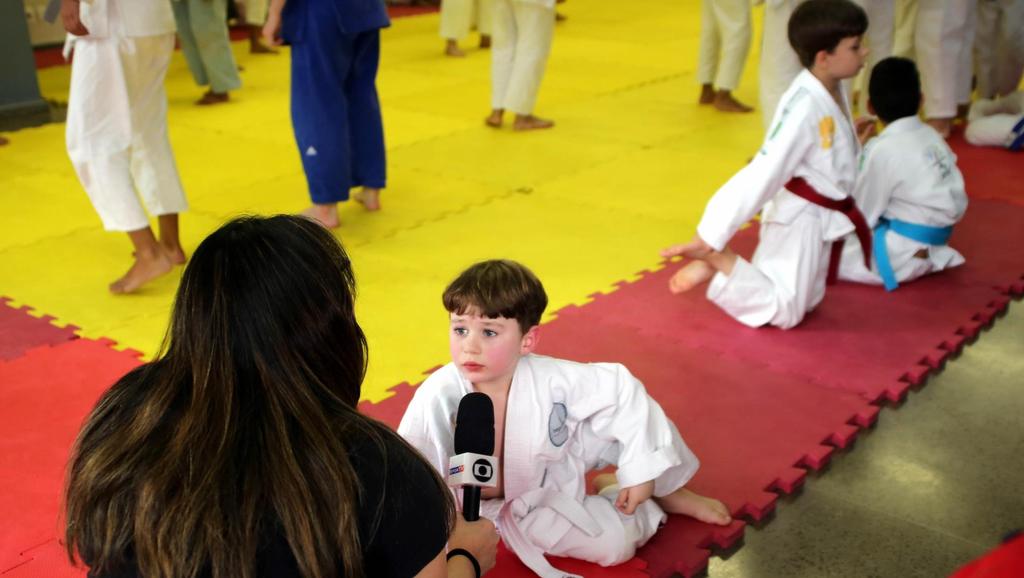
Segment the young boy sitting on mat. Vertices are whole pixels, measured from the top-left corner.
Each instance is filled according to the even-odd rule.
[[[708,523],[723,525],[732,521],[724,503],[695,493],[684,487],[700,465],[658,403],[648,395],[643,385],[621,365],[610,363],[577,363],[532,354],[538,343],[539,321],[548,301],[542,285],[530,270],[514,261],[494,260],[474,264],[447,287],[442,298],[450,318],[449,340],[452,362],[433,373],[417,390],[397,430],[441,472],[447,472],[453,448],[455,414],[464,395],[474,391],[484,393],[494,402],[494,450],[498,461],[497,488],[484,488],[481,515],[495,521],[507,546],[532,570],[544,578],[569,578],[569,574],[552,568],[543,554],[573,557],[608,566],[628,560],[657,530],[669,512],[688,515]],[[598,476],[594,481],[600,495],[585,495],[587,471],[617,464],[616,474]]]
[[[707,297],[741,323],[754,327],[768,324],[786,329],[795,326],[822,300],[830,267],[830,252],[837,265],[839,255],[832,243],[855,229],[861,242],[870,247],[870,232],[849,194],[854,186],[859,141],[865,140],[873,129],[873,120],[861,119],[854,126],[849,117],[849,105],[841,80],[854,77],[863,65],[867,51],[860,44],[868,23],[863,9],[848,0],[810,0],[795,9],[788,24],[788,39],[805,67],[784,94],[760,152],[711,197],[692,241],[662,250],[664,257],[683,256],[691,260],[672,277],[669,288],[678,294],[710,280]],[[761,215],[760,241],[750,262],[736,255],[727,245],[736,232],[760,211]]]
[[[891,292],[901,284],[927,274],[964,264],[963,256],[946,244],[954,225],[962,218],[968,203],[962,176],[956,165],[956,157],[939,133],[919,119],[918,114],[922,99],[918,71],[913,61],[902,58],[887,58],[877,64],[870,77],[868,109],[886,124],[883,132],[867,144],[862,154],[853,196],[873,231],[873,262],[870,268],[865,265],[864,253],[856,240],[848,238],[844,246],[839,275],[841,279],[863,283],[882,284]]]

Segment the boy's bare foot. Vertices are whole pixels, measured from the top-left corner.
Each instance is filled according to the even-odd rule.
[[[729,91],[723,90],[719,90],[715,96],[713,104],[717,110],[725,112],[732,112],[747,113],[753,111],[753,108],[740,102],[733,97]]]
[[[2,136],[0,136],[0,146],[3,146],[8,144],[9,142],[9,140]]]
[[[381,210],[380,197],[380,189],[364,187],[361,190],[353,194],[353,199],[361,204],[369,211],[373,212]]]
[[[229,93],[225,92],[223,93],[219,93],[209,90],[198,100],[197,99],[196,104],[202,106],[218,104],[228,102],[229,98]]]
[[[700,495],[683,487],[665,496],[654,498],[661,507],[667,512],[686,515],[706,523],[718,525],[728,525],[732,520],[727,507],[721,501]]]
[[[553,127],[555,123],[550,120],[537,117],[531,114],[532,115],[517,115],[514,122],[513,129],[517,131],[522,131],[546,129]]]
[[[952,122],[952,118],[930,118],[925,121],[931,126],[944,138],[948,138],[950,134]]]
[[[715,92],[711,84],[703,84],[701,87],[701,91],[700,96],[698,100],[699,104],[712,104],[715,99]]]
[[[135,261],[127,273],[119,279],[109,285],[110,292],[116,294],[127,294],[135,291],[145,284],[170,272],[173,267],[171,260],[162,250],[158,249],[151,253],[144,253],[136,252]]]
[[[316,222],[329,229],[333,229],[340,226],[340,220],[338,214],[336,202],[328,204],[314,204],[300,213],[300,215],[304,216]]]
[[[278,54],[279,51],[264,44],[260,41],[250,43],[250,54]]]
[[[671,277],[669,284],[669,288],[672,293],[677,294],[686,292],[701,284],[710,280],[717,271],[711,265],[702,260],[693,260],[685,265]]]
[[[567,16],[561,13],[556,11],[555,16],[556,23],[557,22],[561,22],[567,20]]]
[[[485,118],[485,124],[493,128],[500,128],[503,123],[503,110],[499,109],[494,109],[489,116]]]
[[[479,48],[485,49],[490,48],[492,43],[491,36],[482,34],[481,33],[479,45]]]
[[[445,55],[451,57],[465,57],[465,52],[460,49],[456,41],[450,39],[446,41],[445,51]]]
[[[180,245],[176,246],[168,246],[161,243],[161,247],[172,265],[181,265],[187,262],[187,257],[183,249]]]

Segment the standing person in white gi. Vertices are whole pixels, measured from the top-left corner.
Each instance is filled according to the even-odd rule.
[[[472,28],[476,28],[480,35],[479,48],[487,48],[491,47],[491,39],[493,18],[492,11],[492,0],[443,0],[440,9],[440,35],[445,41],[445,55],[453,57],[465,57],[465,52],[459,47],[458,42],[467,35]]]
[[[948,137],[959,105],[966,105],[969,101],[975,8],[975,0],[926,0],[918,2],[914,36],[914,56],[920,72],[924,95],[924,114],[927,122],[944,137]]]
[[[826,279],[834,279],[830,258],[833,243],[855,228],[861,241],[870,246],[870,232],[849,195],[853,188],[859,140],[867,138],[874,122],[859,122],[856,130],[849,117],[849,103],[840,81],[857,75],[867,55],[859,43],[868,23],[863,9],[848,0],[808,0],[794,10],[788,29],[791,44],[805,67],[785,95],[760,152],[711,197],[692,241],[663,250],[664,257],[682,256],[693,259],[672,277],[669,290],[682,293],[710,280],[707,297],[739,322],[752,327],[770,325],[786,329],[796,326],[824,298]],[[760,211],[761,215],[760,240],[751,262],[739,257],[727,245],[736,232]],[[838,253],[833,260],[838,267]]]
[[[481,515],[495,521],[506,545],[541,578],[569,578],[574,576],[553,568],[543,554],[573,557],[606,566],[624,562],[657,531],[666,518],[666,512],[687,515],[707,523],[726,525],[732,520],[724,503],[698,494],[685,487],[700,465],[660,406],[623,365],[612,363],[579,363],[531,354],[538,342],[538,324],[548,301],[541,283],[526,266],[507,260],[490,260],[473,265],[447,286],[442,299],[450,318],[449,340],[452,362],[437,370],[418,388],[397,430],[441,472],[446,472],[454,452],[454,419],[462,398],[473,390],[488,395],[494,406],[494,456],[498,462],[497,486],[482,491]],[[586,472],[615,464],[616,474],[594,478],[599,495],[586,495]]]
[[[893,291],[902,283],[965,263],[963,256],[946,243],[954,226],[964,215],[968,202],[963,178],[956,165],[956,156],[938,133],[919,119],[918,113],[921,101],[920,80],[912,60],[894,57],[878,62],[869,82],[869,108],[885,125],[883,132],[868,142],[863,151],[853,195],[874,233],[871,268],[866,266],[862,250],[855,238],[846,238],[838,278],[850,281],[885,286],[886,290]]]
[[[762,120],[766,131],[769,129],[781,96],[789,87],[793,80],[803,69],[799,59],[789,42],[787,32],[789,19],[796,7],[803,0],[765,0],[762,31],[762,45],[759,60],[759,97]]]
[[[515,117],[513,126],[514,130],[530,130],[551,128],[555,125],[553,121],[535,116],[533,112],[551,48],[555,22],[555,0],[492,0],[493,23],[492,68],[492,112],[485,120],[488,126],[498,128],[502,126],[505,110],[514,113]]]
[[[175,23],[167,0],[95,0],[81,4],[76,0],[62,0],[61,15],[65,29],[73,35],[68,41],[74,53],[66,130],[67,150],[74,168],[106,230],[127,232],[133,246],[135,262],[125,275],[108,286],[113,293],[130,293],[186,261],[178,234],[178,214],[188,208],[174,159],[167,132],[167,100],[163,82],[174,48]],[[159,221],[159,242],[150,227],[143,204]]]
[[[700,104],[713,104],[716,109],[726,112],[752,112],[751,107],[735,99],[732,93],[738,86],[749,50],[751,38],[751,8],[749,0],[703,0],[701,10],[701,31],[697,77],[701,85]]]
[[[1007,95],[1017,90],[1024,72],[1024,3],[1020,0],[978,0],[976,30],[974,52],[976,67],[977,90],[979,98],[992,99],[1001,95]]]

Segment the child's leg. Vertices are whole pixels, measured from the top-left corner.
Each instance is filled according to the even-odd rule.
[[[721,501],[698,494],[684,487],[681,487],[675,491],[662,497],[653,498],[664,511],[671,513],[686,515],[706,523],[720,525],[728,525],[732,520],[727,507]]]
[[[129,94],[133,127],[133,141],[131,153],[131,174],[136,188],[150,214],[158,216],[160,244],[174,264],[183,264],[186,258],[178,236],[178,214],[187,210],[188,206],[177,170],[167,131],[167,100],[163,82],[174,49],[174,34],[167,35],[133,38],[134,51],[124,57],[125,67],[125,84]]]
[[[386,184],[386,150],[384,142],[383,124],[376,83],[379,59],[380,37],[378,29],[357,34],[354,44],[352,62],[346,83],[345,90],[349,106],[348,110],[352,167],[352,185],[362,185],[362,190],[353,197],[369,211],[380,210],[380,193]]]
[[[553,126],[553,122],[532,115],[550,51],[554,29],[554,13],[552,9],[529,3],[513,2],[513,12],[518,33],[516,38],[515,55],[505,101],[505,108],[517,114],[514,128],[518,130],[542,129]]]
[[[714,0],[702,0],[701,7],[701,22],[698,58],[697,79],[702,88],[699,103],[704,104],[711,104],[714,99],[713,85],[718,66],[721,45],[718,26],[715,16]]]
[[[132,266],[124,276],[110,284],[109,289],[113,294],[125,294],[134,292],[146,283],[159,277],[171,271],[173,267],[171,260],[156,239],[151,229],[147,226],[143,229],[127,232],[133,246],[135,259]]]
[[[440,16],[440,36],[446,40],[445,55],[459,57],[466,55],[458,46],[458,41],[465,37],[469,31],[472,13],[472,0],[445,0],[441,3]]]
[[[736,257],[731,273],[727,275],[722,272],[716,274],[708,288],[707,297],[727,313],[745,325],[757,327],[767,324],[786,329],[796,326],[808,312],[818,304],[824,296],[831,244],[824,241],[822,227],[817,211],[812,209],[804,212],[790,224],[762,223],[759,243],[751,262]]]
[[[480,35],[479,48],[488,48],[491,46],[493,25],[493,0],[476,0],[476,28]]]
[[[493,24],[492,34],[491,65],[492,93],[491,104],[492,111],[485,121],[487,125],[497,128],[501,126],[508,91],[514,63],[518,32],[515,19],[512,0],[492,0]]]
[[[738,85],[749,50],[751,39],[751,11],[749,2],[742,0],[714,0],[713,4],[722,40],[721,53],[714,83],[718,90],[715,96],[714,105],[719,110],[727,112],[752,112],[752,108],[736,100],[731,93]]]

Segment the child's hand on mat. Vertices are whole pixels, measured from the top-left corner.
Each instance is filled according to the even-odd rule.
[[[619,510],[628,515],[632,515],[640,504],[652,497],[654,491],[655,485],[653,480],[634,486],[621,489],[615,502],[615,505]]]

